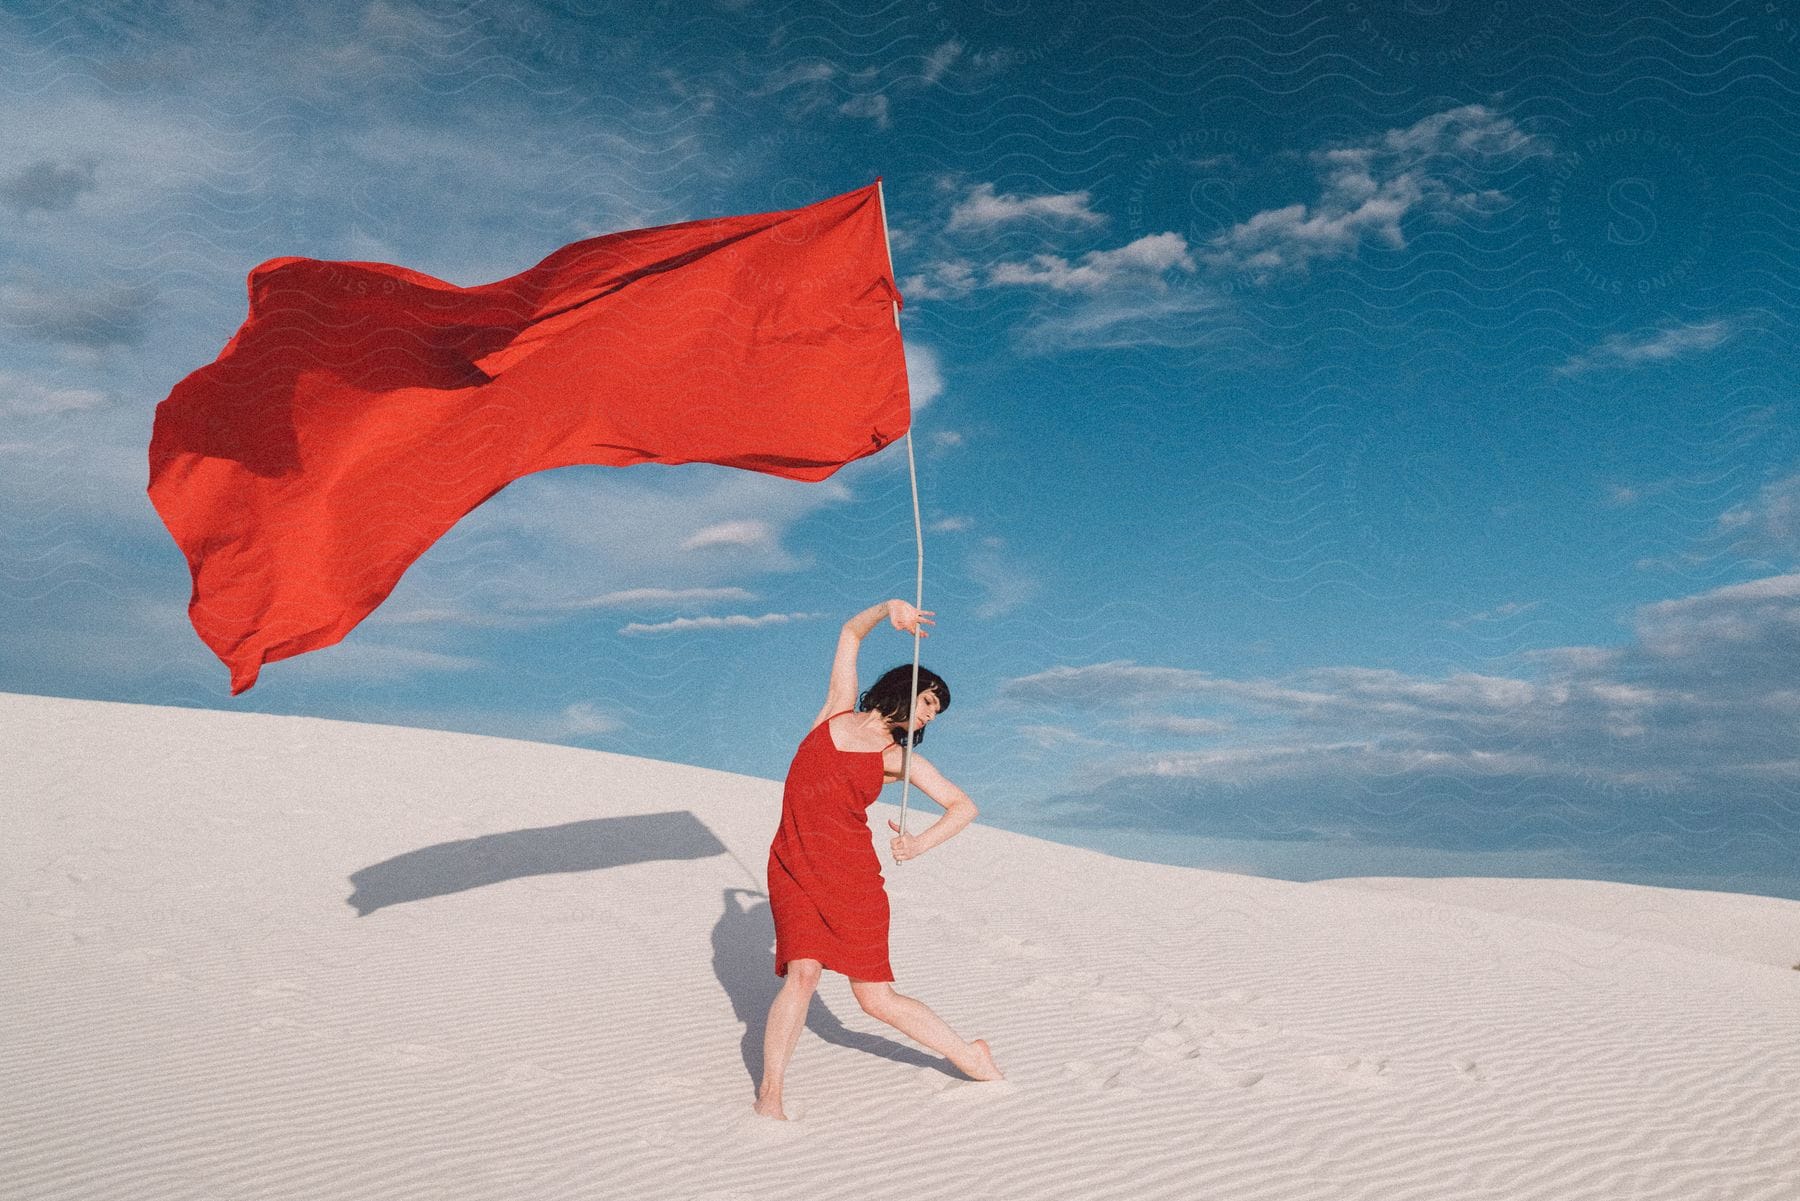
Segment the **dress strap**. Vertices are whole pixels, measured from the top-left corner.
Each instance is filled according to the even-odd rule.
[[[852,709],[848,709],[830,715],[818,724],[814,729],[827,729],[829,722],[839,716],[860,711]],[[884,754],[887,748],[885,746],[878,751],[856,752],[840,752],[843,753],[876,754]],[[827,731],[827,740],[831,741],[828,729]],[[835,749],[836,744],[831,742]]]

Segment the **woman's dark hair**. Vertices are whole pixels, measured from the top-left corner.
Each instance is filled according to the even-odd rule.
[[[858,707],[863,711],[878,710],[891,721],[901,723],[902,728],[894,730],[894,742],[904,746],[904,728],[911,706],[912,665],[908,663],[888,670],[861,696]],[[950,690],[942,678],[921,665],[918,669],[919,693],[933,692],[937,696],[940,713],[948,709],[951,703]],[[920,745],[924,734],[923,728],[912,733],[912,746]]]

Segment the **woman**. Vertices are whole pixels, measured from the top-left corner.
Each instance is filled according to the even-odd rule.
[[[887,950],[889,908],[865,813],[884,784],[902,779],[905,755],[911,754],[910,781],[947,812],[919,835],[898,835],[889,842],[896,862],[914,858],[963,830],[978,813],[971,799],[916,753],[902,748],[922,741],[925,727],[949,705],[949,688],[939,676],[920,667],[916,710],[911,697],[912,665],[893,668],[857,700],[857,658],[862,639],[885,617],[899,631],[927,636],[932,614],[897,599],[870,607],[845,623],[839,638],[826,701],[794,757],[786,779],[781,822],[772,843],[768,863],[769,898],[776,931],[775,973],[787,979],[771,1006],[765,1032],[764,1073],[754,1111],[783,1121],[783,1078],[824,967],[846,974],[861,1009],[946,1057],[974,1080],[1002,1079],[985,1040],[964,1041],[922,1002],[895,992]]]

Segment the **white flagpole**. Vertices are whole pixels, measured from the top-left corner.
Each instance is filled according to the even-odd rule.
[[[912,734],[918,690],[919,657],[921,637],[919,624],[915,620],[911,685],[906,739],[903,745],[903,788],[899,824],[900,835],[907,835],[906,816],[910,785]],[[917,568],[915,586],[915,609],[921,611],[924,561],[922,532],[912,435],[912,415],[910,412],[906,440],[917,553]],[[878,177],[876,185],[882,220],[884,243],[892,278],[893,268],[882,185]],[[892,311],[897,331],[899,329],[898,305],[895,301]]]

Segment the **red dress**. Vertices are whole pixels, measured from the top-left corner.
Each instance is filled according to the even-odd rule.
[[[786,776],[780,825],[771,844],[767,868],[768,893],[776,932],[775,974],[785,976],[790,958],[810,958],[855,980],[894,981],[888,958],[889,904],[865,812],[884,784],[882,751],[840,751],[831,739],[829,718],[818,723],[801,742]]]

